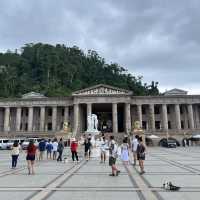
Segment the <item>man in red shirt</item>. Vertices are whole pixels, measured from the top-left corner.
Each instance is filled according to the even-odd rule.
[[[72,159],[75,163],[75,157],[77,162],[79,161],[78,158],[77,150],[78,146],[78,143],[75,138],[72,138],[71,141],[71,145],[70,146],[72,155]]]

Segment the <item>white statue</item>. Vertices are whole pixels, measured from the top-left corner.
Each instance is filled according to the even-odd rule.
[[[94,118],[94,124],[95,130],[99,131],[98,130],[98,122],[97,115],[95,115]]]
[[[97,130],[98,126],[98,122],[97,115],[93,114],[92,115],[88,115],[87,120],[87,131],[85,132],[92,132],[90,133],[96,132],[94,133],[98,132],[98,128]]]
[[[87,132],[90,132],[92,129],[92,117],[89,115],[88,114],[87,121]]]

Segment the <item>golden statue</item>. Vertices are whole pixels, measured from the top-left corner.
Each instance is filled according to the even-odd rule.
[[[135,121],[133,127],[133,132],[138,132],[143,131],[140,125],[140,121]]]
[[[141,138],[142,136],[143,143],[145,146],[145,137],[143,129],[142,130],[140,121],[135,121],[133,127],[133,134],[136,134],[140,136]]]
[[[68,122],[64,122],[63,125],[63,131],[68,132]]]

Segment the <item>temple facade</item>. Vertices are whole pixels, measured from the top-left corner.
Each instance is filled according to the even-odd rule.
[[[133,92],[118,88],[102,84],[74,92],[70,97],[49,98],[37,93],[31,92],[22,96],[22,98],[16,99],[0,99],[0,136],[40,136],[45,135],[51,137],[56,133],[63,130],[63,124],[67,122],[70,133],[71,132],[75,135],[79,135],[83,133],[87,130],[87,115],[96,114],[98,118],[98,130],[102,132],[115,134],[116,135],[123,135],[132,132],[134,122],[138,120],[140,125],[146,134],[164,135],[168,134],[177,137],[182,137],[186,134],[191,134],[200,131],[200,95],[187,95],[186,91],[175,89],[166,92],[162,95],[158,96],[135,96]]]

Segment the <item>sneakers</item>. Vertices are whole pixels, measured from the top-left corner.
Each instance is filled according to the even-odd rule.
[[[109,176],[116,176],[113,174],[109,174]]]
[[[140,174],[141,175],[145,173],[145,171],[141,171]]]
[[[121,171],[119,170],[117,170],[116,175],[117,177],[119,175]]]
[[[121,171],[119,169],[116,173],[116,175],[114,174],[109,174],[109,176],[118,176],[119,175]]]

